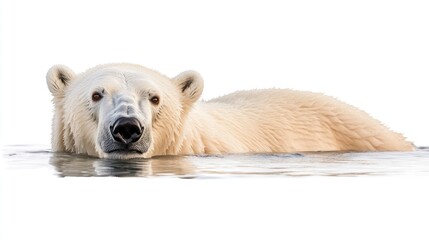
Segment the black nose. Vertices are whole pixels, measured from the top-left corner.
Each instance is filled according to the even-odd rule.
[[[111,133],[115,141],[127,144],[135,142],[139,140],[142,135],[144,129],[136,118],[130,118],[122,117],[117,120],[110,128]]]

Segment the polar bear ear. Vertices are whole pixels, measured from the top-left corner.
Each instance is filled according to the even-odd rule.
[[[62,96],[66,87],[75,77],[75,73],[69,68],[65,66],[61,65],[55,65],[49,69],[47,74],[46,77],[48,87],[53,96],[60,97]]]
[[[197,101],[200,97],[203,91],[204,86],[204,82],[201,76],[198,72],[194,71],[186,71],[181,73],[173,79],[173,80],[181,93],[182,93],[185,103],[186,101],[189,105]]]

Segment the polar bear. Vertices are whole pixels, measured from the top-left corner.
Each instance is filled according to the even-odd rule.
[[[186,71],[171,79],[153,70],[135,64],[106,64],[94,67],[80,74],[76,74],[66,66],[56,64],[47,72],[47,85],[53,96],[54,110],[52,133],[52,151],[63,151],[94,156],[102,158],[146,158],[158,155],[216,154],[233,153],[274,153],[320,151],[412,151],[414,146],[400,134],[393,132],[363,111],[336,99],[319,93],[282,89],[275,89],[240,91],[207,101],[198,101],[203,91],[203,79],[196,71]]]

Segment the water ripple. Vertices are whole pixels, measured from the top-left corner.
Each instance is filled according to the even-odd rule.
[[[15,174],[25,171],[27,175],[45,173],[52,176],[67,177],[167,177],[192,178],[219,178],[242,177],[282,177],[287,176],[291,177],[304,176],[376,176],[399,175],[429,175],[429,147],[421,147],[413,152],[320,152],[265,154],[238,154],[216,155],[172,156],[163,156],[146,159],[115,160],[111,159],[100,159],[82,155],[63,153],[53,153],[47,146],[24,145],[4,146],[3,158],[7,160],[7,168],[10,173]]]

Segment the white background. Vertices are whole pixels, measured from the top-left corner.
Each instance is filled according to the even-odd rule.
[[[28,143],[49,143],[52,112],[51,97],[45,82],[45,74],[52,65],[59,63],[64,64],[79,72],[98,64],[113,62],[128,62],[141,64],[159,71],[171,77],[185,70],[192,69],[199,71],[205,79],[204,99],[243,89],[279,87],[320,92],[337,97],[368,112],[394,130],[405,134],[408,139],[419,145],[429,145],[429,115],[426,109],[429,101],[426,84],[429,78],[429,5],[427,1],[384,1],[374,0],[364,1],[204,1],[88,1],[2,0],[1,13],[1,66],[2,126],[1,135],[5,144]]]
[[[1,139],[4,144],[49,144],[52,113],[51,97],[45,83],[45,74],[53,64],[62,63],[79,72],[98,64],[113,62],[128,62],[141,64],[171,76],[188,69],[198,70],[205,79],[204,99],[243,89],[279,87],[321,92],[337,97],[368,112],[418,145],[429,145],[429,115],[427,109],[429,96],[426,85],[429,75],[429,3],[425,1],[382,1],[378,0],[342,1],[231,1],[137,1],[123,0],[119,1],[3,0],[0,7],[1,27],[0,39]],[[329,239],[428,239],[427,222],[428,211],[427,178],[395,178],[321,179],[317,178],[270,180],[253,179],[237,180],[186,180],[168,181],[140,179],[53,179],[48,176],[7,178],[2,174],[0,238],[8,239],[247,239],[252,237],[259,239]]]

